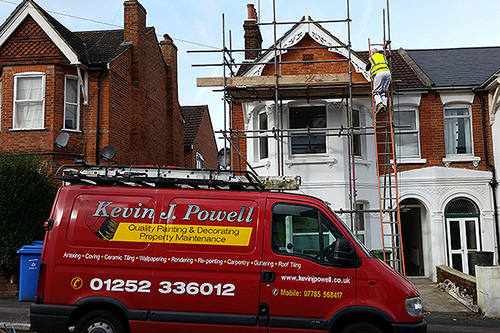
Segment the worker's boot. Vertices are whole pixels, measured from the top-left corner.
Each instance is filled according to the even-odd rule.
[[[385,111],[385,105],[384,107],[383,103],[378,103],[376,107],[376,116],[379,112],[384,111]]]

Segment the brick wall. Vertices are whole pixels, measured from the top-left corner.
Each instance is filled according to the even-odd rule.
[[[398,171],[403,171],[427,167],[438,166],[443,166],[442,158],[446,158],[444,120],[444,107],[438,92],[428,92],[422,96],[421,103],[419,109],[421,158],[427,161],[425,164],[402,164],[398,166]],[[481,161],[478,167],[475,169],[471,162],[452,163],[450,167],[472,169],[487,171],[485,150],[484,147],[481,108],[479,97],[475,96],[472,107],[472,131],[474,156],[480,157]],[[490,161],[492,163],[493,150],[489,119],[486,112],[486,120],[487,143]],[[485,94],[485,110],[488,110],[487,97]]]
[[[64,91],[65,79],[65,75],[76,75],[76,70],[67,66],[45,65],[19,65],[15,66],[5,66],[2,70],[2,117],[0,137],[0,146],[3,151],[30,151],[40,153],[44,155],[49,163],[57,165],[63,162],[71,162],[76,158],[82,158],[83,153],[82,134],[72,132],[68,146],[63,150],[58,148],[54,148],[53,144],[56,138],[61,132],[63,125]],[[44,129],[38,130],[12,130],[13,126],[14,102],[14,75],[28,72],[35,72],[44,74],[45,78],[44,125]],[[81,113],[85,114],[85,107],[81,106]]]
[[[10,277],[0,276],[0,297],[10,296],[14,296],[18,295],[18,285],[17,281],[13,281]]]
[[[196,138],[193,145],[194,147],[194,160],[195,162],[196,152],[202,153],[204,159],[203,166],[204,168],[215,169],[217,168],[217,147],[214,136],[212,126],[208,112],[205,112]],[[193,168],[195,165],[193,163]]]
[[[437,280],[438,283],[443,282],[448,279],[449,280],[459,287],[460,291],[465,290],[467,294],[471,296],[474,300],[474,304],[477,304],[477,300],[476,281],[475,277],[465,274],[450,267],[446,266],[436,266]]]
[[[243,113],[241,104],[234,103],[232,111],[233,121],[233,129],[234,131],[237,127],[239,131],[240,130],[245,130],[245,116]],[[235,139],[233,141],[234,146],[237,147],[239,146],[240,153],[247,159],[247,144],[246,139],[239,139],[239,141]],[[238,153],[233,149],[232,152],[232,162],[231,169],[238,169],[239,167],[238,159],[240,158]],[[246,164],[241,162],[242,170],[247,170]],[[242,132],[240,136],[245,136]]]
[[[345,57],[334,52],[331,52],[324,48],[313,49],[313,47],[321,47],[321,45],[314,41],[310,36],[306,34],[301,41],[293,46],[299,48],[310,48],[308,49],[300,49],[285,53],[281,56],[280,61],[285,62],[335,60],[345,60]],[[301,64],[294,63],[290,64],[281,64],[278,73],[280,75],[295,75],[318,74],[331,74],[348,73],[348,61],[337,61],[333,62],[303,63]],[[275,72],[274,64],[271,60],[270,64],[266,65],[262,73],[262,76],[273,76]],[[353,69],[353,82],[366,82],[362,74],[356,73]]]
[[[184,155],[184,121],[178,99],[178,73],[177,52],[177,48],[168,34],[164,34],[164,38],[160,43],[160,47],[162,55],[167,67],[167,112],[168,120],[167,126],[169,135],[167,143],[168,151],[168,158],[171,165],[179,166],[185,164]]]

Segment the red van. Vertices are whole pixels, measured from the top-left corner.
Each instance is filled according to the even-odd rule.
[[[417,289],[406,279],[382,261],[374,258],[324,202],[309,196],[265,190],[259,180],[250,174],[216,170],[200,171],[171,168],[75,165],[62,167],[55,177],[65,182],[58,193],[49,219],[42,253],[37,296],[31,307],[31,330],[44,332],[247,332],[426,332],[426,323],[423,318],[421,301]]]

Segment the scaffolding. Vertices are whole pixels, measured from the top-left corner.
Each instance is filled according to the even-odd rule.
[[[349,184],[349,207],[338,212],[350,214],[351,230],[354,226],[355,214],[379,212],[379,210],[356,210],[356,182],[354,144],[354,134],[364,130],[366,135],[375,135],[375,126],[355,126],[353,112],[353,97],[361,96],[366,97],[371,95],[371,86],[369,82],[353,82],[353,69],[351,43],[351,31],[350,0],[346,0],[346,18],[338,20],[308,21],[308,13],[302,21],[294,22],[278,22],[276,16],[276,0],[272,0],[273,22],[255,22],[259,26],[273,26],[273,43],[270,48],[246,49],[233,49],[230,34],[229,49],[226,45],[225,17],[222,13],[222,48],[217,50],[203,50],[187,51],[192,53],[215,52],[222,53],[222,63],[193,64],[194,67],[222,66],[222,78],[198,78],[197,85],[201,87],[222,87],[218,91],[223,93],[224,107],[224,130],[215,132],[223,136],[225,144],[224,151],[229,150],[230,169],[242,169],[242,161],[255,173],[254,169],[241,152],[241,141],[248,139],[258,140],[264,137],[275,138],[277,155],[277,176],[284,176],[284,140],[298,133],[304,134],[304,130],[285,129],[283,115],[283,100],[336,99],[340,99],[345,102],[347,113],[347,127],[306,129],[306,136],[317,135],[347,137]],[[283,47],[277,36],[277,26],[282,25],[295,25],[306,24],[345,23],[347,32],[347,43],[336,46],[294,47]],[[274,100],[276,114],[277,126],[272,129],[257,130],[239,129],[233,124],[233,103],[242,103],[256,100]],[[329,62],[345,62],[348,69],[347,73],[339,74],[281,75],[281,66],[291,64],[311,64]],[[281,56],[286,51],[310,49],[335,49],[341,49],[345,55],[345,59],[284,61]],[[274,65],[274,76],[238,76],[238,66],[247,66],[250,65]],[[263,56],[257,57],[251,62],[238,62],[233,58],[234,53],[252,51],[272,57],[272,62],[267,60],[260,62]],[[385,258],[384,250],[384,259],[400,272],[404,274],[404,267]],[[381,219],[388,209],[394,211],[393,207],[387,208],[381,201],[380,209]],[[385,42],[385,10],[384,13],[384,45],[390,45],[390,34],[388,43]],[[229,120],[229,130],[227,126]]]

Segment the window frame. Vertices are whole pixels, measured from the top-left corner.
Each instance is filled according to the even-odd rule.
[[[444,135],[445,151],[446,157],[467,157],[474,156],[474,142],[472,124],[472,113],[471,106],[466,104],[451,104],[447,105],[444,105],[443,109],[444,125]],[[469,131],[470,143],[470,152],[462,153],[448,153],[448,148],[447,150],[448,145],[447,136],[448,138],[447,129],[447,119],[468,119],[468,123],[467,130]],[[467,115],[459,115],[447,116],[446,111],[452,109],[467,109]],[[458,146],[454,145],[454,149],[456,150]]]
[[[46,83],[45,73],[41,72],[26,72],[22,73],[14,74],[14,84],[13,107],[13,117],[12,130],[36,130],[45,129],[45,81]],[[20,127],[16,126],[18,119],[18,104],[24,103],[28,103],[31,101],[41,103],[42,122],[40,127]],[[41,83],[41,100],[17,100],[18,86],[19,79],[24,78],[29,78],[32,77],[36,77],[41,78],[42,82]]]
[[[264,109],[257,112],[257,127],[259,131],[258,134],[259,138],[258,139],[258,149],[257,147],[258,154],[258,158],[259,160],[268,159],[269,157],[269,142],[268,138],[269,132],[268,133],[269,127],[269,118],[266,110]],[[265,116],[265,120],[266,124],[265,128],[262,128],[261,123],[261,116]],[[265,155],[263,152],[263,146],[264,144],[266,148]]]
[[[78,76],[72,75],[65,75],[64,88],[64,98],[63,121],[63,130],[68,131],[80,131],[80,84]],[[75,128],[70,128],[66,127],[67,111],[66,107],[68,103],[71,105],[76,106],[76,124]],[[76,81],[76,103],[70,102],[67,101],[68,85],[68,80],[72,80]]]
[[[395,145],[396,158],[401,159],[417,159],[421,158],[421,147],[420,128],[419,111],[418,107],[412,106],[407,106],[403,105],[394,109],[393,119],[396,120],[399,112],[413,112],[413,118],[415,129],[409,130],[401,129],[396,126],[394,131],[395,137],[394,143]],[[416,155],[402,155],[398,153],[400,145],[398,145],[398,138],[404,135],[416,135],[417,141],[417,149],[418,151]]]
[[[203,167],[203,165],[204,159],[202,154],[198,152],[196,152],[195,161],[195,168],[198,169],[202,169]]]
[[[284,255],[306,259],[319,264],[329,266],[335,266],[335,264],[326,259],[326,250],[337,238],[347,238],[342,229],[334,223],[328,215],[316,206],[306,203],[302,203],[281,201],[273,204],[271,212],[271,221],[273,232],[271,248],[273,252],[280,255]],[[303,209],[315,211],[315,216],[310,217],[304,216],[303,219],[315,220],[317,224],[317,230],[312,231],[294,232],[293,227],[289,230],[286,228],[292,224],[290,223],[299,224],[300,221],[295,220],[289,221],[288,217],[293,216],[297,217],[297,215],[288,215],[281,221],[285,238],[282,240],[286,243],[280,244],[280,242],[273,244],[278,240],[274,237],[279,234],[277,223],[276,215],[285,215],[276,213],[276,208],[283,206],[289,206],[293,209]],[[313,241],[317,236],[318,253],[301,253],[295,252],[295,247],[290,248],[286,242],[292,237],[300,237],[309,236]],[[325,237],[328,237],[328,245],[324,241]],[[302,250],[312,250],[303,248]],[[328,250],[332,251],[333,249]]]
[[[352,151],[355,158],[359,158],[362,159],[363,157],[363,144],[362,137],[363,139],[362,130],[359,128],[362,126],[361,115],[362,114],[359,108],[354,108],[352,109],[353,115],[353,144]],[[356,151],[359,150],[359,152]],[[357,112],[357,117],[356,115]]]
[[[358,202],[354,205],[356,205],[356,211],[354,214],[354,228],[353,232],[360,242],[366,245],[366,224],[365,211],[366,207],[365,207],[367,204],[363,202]],[[362,228],[360,227],[362,224]]]
[[[300,104],[296,105],[288,105],[288,115],[287,119],[288,123],[288,129],[290,130],[289,145],[289,152],[290,156],[296,157],[311,156],[326,156],[328,153],[328,142],[327,138],[328,126],[328,115],[327,104],[308,104],[306,105]],[[322,108],[325,120],[325,127],[310,127],[315,130],[319,130],[323,129],[323,132],[314,132],[314,136],[322,138],[323,137],[324,141],[320,144],[324,146],[324,150],[320,152],[315,152],[307,151],[309,152],[300,153],[294,152],[294,148],[293,137],[307,137],[308,134],[307,127],[297,128],[292,128],[292,114],[294,109],[304,109],[308,108]]]

